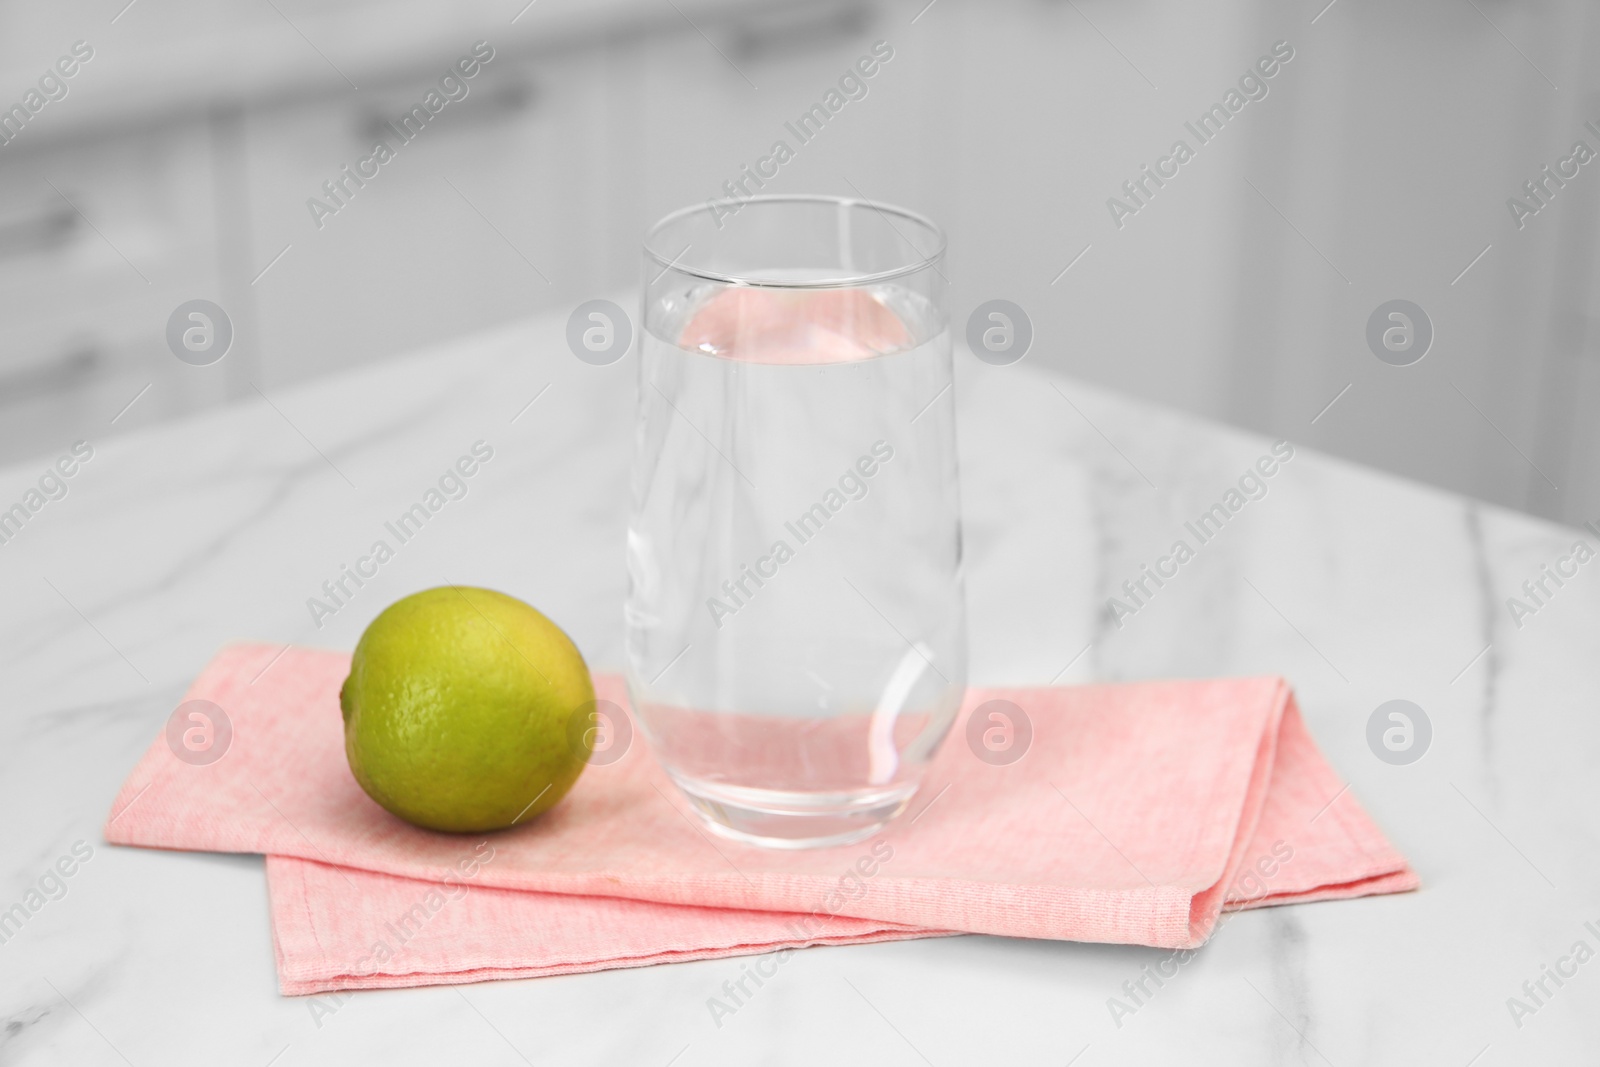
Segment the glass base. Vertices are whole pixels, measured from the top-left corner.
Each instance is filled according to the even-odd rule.
[[[837,847],[864,840],[879,831],[906,807],[919,785],[914,782],[847,792],[807,793],[749,788],[671,776],[710,829],[721,836],[746,844],[782,849],[797,849]]]

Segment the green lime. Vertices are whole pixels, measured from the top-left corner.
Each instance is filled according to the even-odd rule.
[[[373,620],[361,637],[340,695],[347,759],[356,780],[373,800],[403,820],[431,829],[458,832],[485,832],[519,824],[555,806],[574,784],[590,756],[592,734],[569,729],[574,717],[595,706],[591,678],[580,652],[562,630],[537,610],[514,598],[487,589],[449,586],[422,591],[394,603]]]

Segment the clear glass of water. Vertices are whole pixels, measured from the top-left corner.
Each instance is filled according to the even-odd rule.
[[[641,370],[628,541],[627,657],[633,708],[656,757],[715,832],[746,842],[790,848],[844,844],[871,835],[906,807],[958,710],[965,691],[966,639],[951,340],[946,318],[943,233],[927,219],[893,206],[823,196],[770,196],[703,204],[669,215],[646,236]]]

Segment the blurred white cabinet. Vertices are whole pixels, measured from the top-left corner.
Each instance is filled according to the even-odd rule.
[[[537,274],[562,258],[552,249],[548,219],[559,210],[548,173],[523,172],[515,194],[546,214],[530,223],[519,201],[489,194],[481,175],[484,160],[505,155],[518,138],[549,138],[533,80],[520,77],[498,58],[476,79],[466,100],[449,104],[408,144],[382,126],[399,120],[428,90],[426,75],[406,85],[260,112],[245,119],[250,252],[263,266],[282,255],[255,286],[263,381],[277,385],[409,349],[531,311],[550,301],[551,286]],[[396,154],[359,188],[349,181],[338,213],[315,219],[307,201],[334,203],[322,187],[368,156],[381,133]]]
[[[225,372],[182,365],[165,349],[166,318],[181,301],[201,297],[220,301],[222,284],[212,129],[203,123],[147,129],[88,142],[31,149],[23,136],[0,150],[0,451],[40,447],[36,443],[111,433],[113,417],[148,384],[151,388],[116,424],[117,430],[221,399],[226,393]]]
[[[649,33],[602,38],[559,51],[500,52],[471,83],[467,98],[448,104],[407,144],[386,128],[420,102],[446,68],[420,69],[393,83],[251,113],[244,121],[250,256],[263,265],[289,249],[253,289],[264,383],[282,383],[394,354],[529,314],[634,287],[642,270],[638,249],[645,227],[665,211],[722,194],[721,185],[781,134],[788,99],[796,115],[832,84],[818,74],[817,56],[868,24],[861,4],[820,4],[775,25],[760,11],[719,23],[696,11],[716,47],[685,23],[670,23]],[[307,200],[326,197],[322,183],[341,179],[341,169],[369,155],[381,136],[396,154],[359,188],[345,178],[346,204],[315,221]]]

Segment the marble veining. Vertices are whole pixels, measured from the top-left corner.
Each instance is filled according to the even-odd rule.
[[[1481,635],[1484,645],[1481,680],[1480,742],[1486,785],[1493,793],[1498,791],[1493,758],[1493,734],[1495,729],[1496,689],[1500,664],[1500,653],[1495,646],[1500,612],[1504,610],[1502,601],[1497,595],[1485,545],[1480,505],[1472,501],[1465,501],[1463,510],[1468,537],[1471,545],[1474,574],[1479,594],[1479,613],[1481,620]]]

